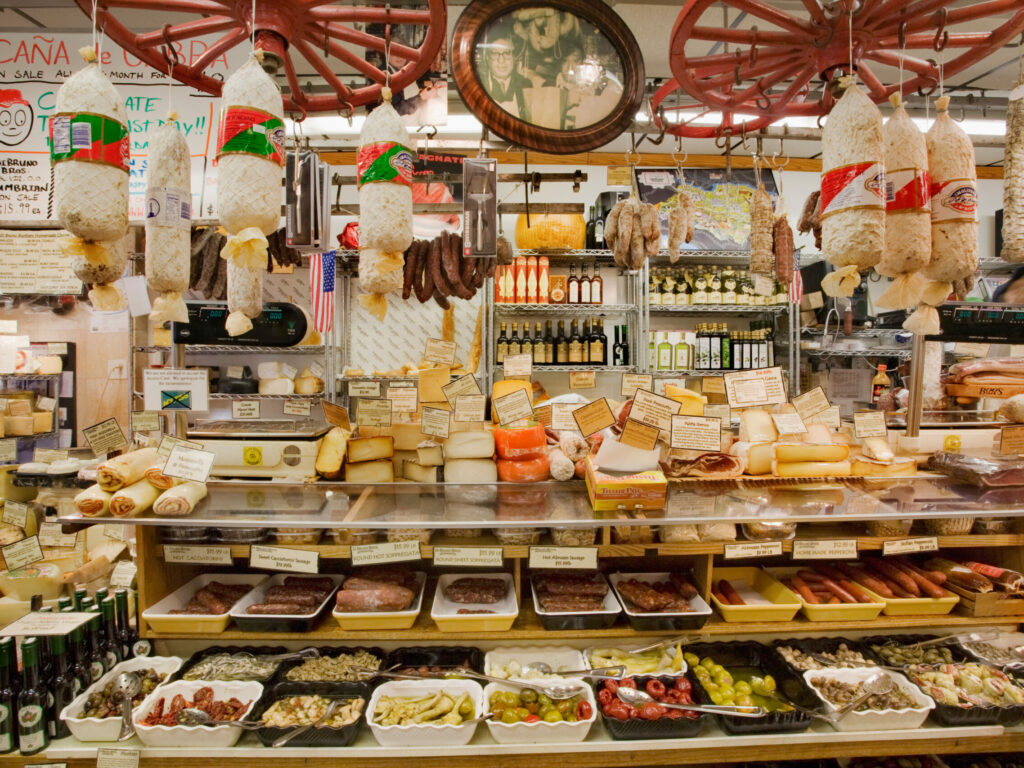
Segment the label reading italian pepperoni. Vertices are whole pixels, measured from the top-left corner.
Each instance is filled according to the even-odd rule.
[[[218,133],[218,146],[217,157],[227,154],[246,154],[267,159],[283,166],[285,161],[285,152],[284,148],[285,134],[283,121],[270,113],[250,107],[225,107],[222,112]]]
[[[413,173],[413,155],[409,149],[396,142],[378,142],[359,147],[356,160],[358,184],[361,188],[365,183],[382,182],[411,185]]]
[[[885,209],[885,173],[881,164],[874,162],[861,162],[823,172],[821,184],[821,219],[844,210],[870,208]]]
[[[927,170],[915,168],[886,170],[886,208],[887,212],[912,211],[930,212],[931,183]]]
[[[931,186],[932,199],[931,204],[931,222],[956,221],[970,222],[977,221],[977,195],[976,182],[968,179],[957,179],[944,182],[933,182]]]
[[[51,160],[52,164],[69,161],[95,162],[112,166],[128,172],[130,163],[129,144],[129,132],[127,126],[109,117],[90,113],[59,113],[51,119],[49,125]]]

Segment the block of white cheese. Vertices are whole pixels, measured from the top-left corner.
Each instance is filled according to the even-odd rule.
[[[827,425],[819,423],[805,424],[807,432],[802,437],[803,441],[810,444],[830,444],[833,442],[831,433]]]
[[[743,412],[740,416],[739,441],[744,442],[756,443],[761,442],[773,442],[778,439],[778,433],[770,414],[766,411],[758,409],[751,409]]]
[[[838,462],[847,459],[849,454],[849,446],[841,445],[815,445],[804,443],[779,443],[774,444],[774,459],[778,462]]]
[[[295,382],[291,378],[279,377],[278,378],[260,379],[258,385],[258,392],[262,395],[289,395],[295,393]]]
[[[740,441],[733,444],[730,449],[730,454],[742,458],[746,461],[746,473],[752,475],[770,474],[772,470],[773,443],[768,442],[752,443]]]
[[[417,447],[417,461],[420,465],[428,467],[433,466],[439,466],[444,463],[441,445],[433,441],[423,441]]]
[[[391,459],[394,453],[394,440],[390,437],[370,437],[348,440],[348,463],[355,463],[371,461],[382,459]]]
[[[912,458],[902,458],[889,461],[879,461],[866,458],[859,458],[852,461],[851,466],[851,475],[858,477],[899,476],[915,475],[917,467],[916,460]]]
[[[347,482],[356,483],[376,483],[393,482],[395,478],[393,462],[389,460],[377,460],[345,465],[345,478]]]
[[[258,363],[257,372],[257,378],[262,380],[265,379],[275,379],[285,377],[283,372],[282,363],[274,361],[267,361]]]
[[[460,432],[452,435],[443,442],[443,451],[446,464],[453,459],[489,459],[495,453],[495,446],[493,434],[487,431],[475,432]]]
[[[417,463],[409,461],[404,463],[402,472],[405,479],[422,483],[433,483],[437,482],[437,466],[424,466]]]
[[[894,460],[895,455],[888,443],[884,438],[876,437],[864,438],[861,446],[863,455],[868,458],[886,462]]]
[[[52,375],[61,373],[63,364],[61,357],[54,355],[45,355],[37,357],[38,367],[37,373],[43,375]]]
[[[494,483],[498,480],[496,464],[489,458],[475,458],[471,459],[447,459],[444,466],[445,481],[449,483]]]
[[[397,476],[403,476],[403,469],[404,463],[409,461],[413,462],[417,462],[418,456],[416,451],[395,450],[392,458]]]

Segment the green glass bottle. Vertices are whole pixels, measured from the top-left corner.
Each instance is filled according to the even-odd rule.
[[[14,751],[17,747],[14,726],[14,712],[17,696],[11,672],[11,663],[15,650],[14,637],[5,637],[0,642],[0,754],[5,754]]]
[[[100,605],[101,610],[102,630],[100,647],[104,654],[108,671],[121,661],[120,647],[116,634],[115,611],[115,602],[113,597],[107,597]]]
[[[50,688],[47,701],[49,708],[47,723],[50,740],[66,738],[71,735],[67,725],[60,715],[67,705],[71,703],[75,696],[75,681],[69,669],[67,646],[67,637],[63,635],[51,635],[47,639],[54,668],[54,674],[50,681]]]
[[[39,665],[40,647],[38,638],[27,638],[22,645],[23,687],[17,698],[18,743],[21,753],[26,756],[36,754],[46,749],[49,743],[45,712],[46,691],[41,682]]]

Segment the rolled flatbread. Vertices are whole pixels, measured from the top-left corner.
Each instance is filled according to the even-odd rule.
[[[159,516],[179,517],[191,514],[195,507],[207,494],[207,488],[204,482],[186,481],[163,492],[153,505],[154,513]]]
[[[114,493],[110,501],[110,510],[115,517],[133,517],[137,516],[152,506],[160,494],[159,490],[154,487],[146,480],[142,479]]]
[[[112,494],[103,490],[97,485],[93,485],[77,494],[74,499],[74,504],[82,515],[89,517],[107,516],[110,512],[110,502]]]
[[[161,459],[148,467],[144,473],[144,477],[157,489],[164,491],[173,487],[182,481],[175,478],[165,475],[163,471],[166,461],[165,459]]]
[[[132,485],[143,478],[147,469],[158,460],[157,448],[144,448],[108,460],[99,465],[97,469],[97,483],[102,490],[109,492],[114,492],[126,486]]]

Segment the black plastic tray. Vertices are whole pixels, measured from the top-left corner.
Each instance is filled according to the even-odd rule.
[[[883,664],[890,664],[870,647],[873,645],[907,645],[932,639],[941,636],[933,634],[906,634],[887,636],[873,636],[858,639],[865,656],[869,656]],[[954,663],[977,661],[956,645],[948,645]]]
[[[277,700],[288,696],[307,695],[317,695],[330,699],[345,699],[362,698],[364,702],[363,711],[355,722],[341,728],[318,727],[310,729],[288,742],[288,746],[311,746],[340,747],[349,746],[355,739],[365,714],[365,708],[368,703],[368,695],[362,691],[353,691],[348,683],[317,683],[301,682],[278,682],[266,687],[262,696],[254,707],[249,717],[252,720],[259,720],[264,712]],[[290,732],[294,728],[279,728],[268,727],[256,730],[256,734],[263,746],[269,746],[278,738]]]
[[[699,629],[703,627],[713,614],[713,607],[699,595],[689,602],[693,608],[693,600],[701,600],[707,611],[702,610],[686,613],[644,613],[635,611],[630,608],[630,604],[617,588],[615,581],[608,579],[613,591],[632,629],[636,631],[669,631]],[[636,577],[650,574],[632,573],[619,574]]]
[[[466,646],[416,646],[396,649],[389,652],[383,666],[388,669],[425,666],[454,667],[468,663],[470,669],[477,672],[483,672],[483,652],[478,648]]]
[[[682,717],[675,719],[662,718],[657,720],[646,720],[639,718],[633,718],[623,721],[616,718],[605,716],[598,699],[597,707],[601,714],[605,727],[612,737],[617,740],[630,740],[687,738],[699,735],[705,718],[710,717],[705,713],[696,712],[697,718]],[[650,679],[658,679],[667,687],[673,686],[678,678],[669,676],[647,676],[633,676],[638,688],[643,688]],[[691,697],[696,705],[708,703],[705,693],[695,679],[689,678],[691,685]],[[606,682],[602,680],[595,683],[595,698],[599,694]]]
[[[385,668],[385,662],[388,657],[388,653],[379,647],[359,647],[323,646],[317,648],[321,657],[334,657],[345,653],[353,654],[360,650],[366,651],[377,657],[380,661],[380,668]],[[324,683],[336,686],[350,686],[352,692],[358,695],[364,695],[358,691],[363,691],[367,698],[372,689],[384,678],[373,678],[362,681],[308,681],[309,685],[317,685]],[[286,683],[302,683],[307,681],[296,681],[288,680],[287,675],[288,671],[302,665],[306,659],[296,659],[283,662],[271,680],[271,684]]]
[[[709,656],[728,670],[732,667],[755,667],[775,678],[778,692],[783,698],[810,709],[818,710],[823,707],[821,700],[809,689],[801,674],[796,674],[771,648],[755,642],[723,642],[719,643],[699,643],[686,645],[686,650],[703,658]],[[797,710],[787,712],[771,712],[763,718],[745,718],[727,715],[718,715],[723,730],[732,735],[763,733],[790,733],[805,731],[811,724],[811,717]],[[699,680],[693,676],[693,683],[704,692]],[[694,674],[688,669],[689,676]]]
[[[310,632],[335,605],[335,595],[342,582],[338,582],[328,593],[322,602],[310,613],[284,616],[274,615],[244,614],[238,603],[232,606],[231,618],[241,631],[246,632],[272,633],[279,632]],[[273,575],[271,579],[256,587],[256,591],[264,591],[275,584]],[[247,599],[252,596],[251,592],[242,599]]]
[[[803,671],[790,665],[778,650],[780,646],[786,646],[795,647],[807,653],[834,653],[840,644],[845,644],[851,651],[856,651],[870,661],[876,661],[875,655],[870,653],[858,642],[840,637],[822,637],[818,638],[796,638],[776,639],[772,644],[772,648],[779,661],[792,671],[796,675],[802,677]]]
[[[1015,753],[991,754],[960,755],[947,756],[942,759],[951,768],[967,768],[973,764],[986,764],[999,766],[999,768],[1024,768],[1024,756]]]
[[[184,662],[181,667],[165,682],[171,682],[184,679],[184,675],[202,659],[208,656],[223,653],[233,654],[240,653],[249,653],[255,655],[268,655],[288,653],[289,649],[283,646],[212,646],[196,652]],[[273,675],[263,680],[257,680],[257,682],[265,683],[273,678]]]
[[[618,612],[549,613],[542,610],[536,590],[536,586],[532,577],[530,581],[532,598],[534,602],[535,611],[544,629],[549,631],[566,630],[585,630],[609,628],[615,624],[623,612],[622,606],[616,594],[603,575],[598,574],[599,578],[605,581],[612,599],[618,605]]]

